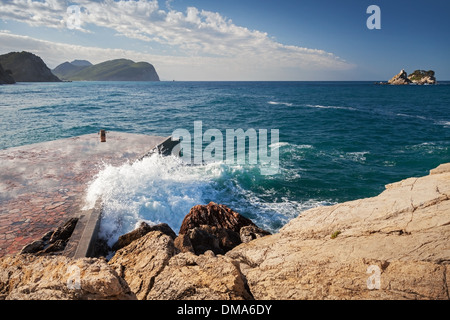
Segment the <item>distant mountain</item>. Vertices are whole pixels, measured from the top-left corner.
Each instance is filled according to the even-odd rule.
[[[11,75],[12,72],[9,70],[4,70],[2,66],[0,64],[0,85],[5,84],[14,84],[15,82],[14,78]]]
[[[4,70],[10,70],[11,74],[15,81],[20,82],[57,82],[61,81],[58,77],[54,75],[41,58],[29,52],[21,51],[23,52],[11,52],[0,56],[0,63],[3,67]]]
[[[72,63],[66,62],[58,66],[53,70],[54,74],[58,75],[62,80],[81,81],[159,81],[159,77],[153,65],[146,62],[141,62],[135,63],[134,61],[126,59],[116,59],[93,65],[89,65],[90,63],[84,60],[74,60]]]
[[[72,62],[65,62],[59,65],[54,69],[51,71],[62,80],[71,80],[69,79],[71,75],[76,73],[89,66],[92,66],[92,64],[86,65],[82,65],[74,64],[74,61],[78,61],[79,60],[75,60]]]
[[[75,60],[69,63],[73,64],[72,65],[84,67],[85,66],[92,66],[92,63],[86,60]]]

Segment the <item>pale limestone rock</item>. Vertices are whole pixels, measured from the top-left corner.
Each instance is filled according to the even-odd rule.
[[[176,300],[202,300],[206,299],[223,300],[240,300],[252,298],[246,289],[244,280],[236,262],[229,258],[222,255],[215,256],[212,251],[208,251],[203,254],[198,256],[188,252],[179,254],[170,259],[169,263],[159,275],[155,279],[155,283],[146,299]]]
[[[177,251],[174,246],[173,240],[170,236],[166,235],[159,231],[151,231],[142,237],[130,243],[130,244],[116,252],[109,262],[110,265],[114,267],[119,275],[125,279],[131,289],[140,300],[145,300],[153,285],[156,277],[165,267]]]
[[[412,80],[408,79],[406,71],[403,69],[402,69],[399,74],[396,75],[388,81],[389,84],[396,85],[403,85],[410,84]]]
[[[239,261],[241,270],[246,277],[251,293],[257,299],[449,299],[448,280],[450,257],[450,166],[444,165],[433,171],[432,175],[419,178],[412,178],[388,185],[385,191],[376,197],[352,201],[328,207],[320,207],[303,212],[281,229],[279,233],[261,238],[239,246],[228,252],[227,256]],[[367,279],[372,275],[365,272],[372,265],[378,265],[380,272],[380,288],[370,290],[367,285]],[[331,234],[340,231],[339,235],[332,240]]]
[[[86,258],[74,260],[63,256],[38,256],[27,254],[12,256],[6,256],[0,259],[0,299],[15,300],[80,300],[90,299],[94,300],[107,299],[135,299],[128,286],[104,260],[93,258]]]
[[[275,234],[261,237],[235,247],[225,255],[214,255],[210,250],[199,256],[189,252],[179,253],[172,237],[157,231],[151,231],[118,251],[108,264],[105,260],[87,258],[74,260],[61,256],[36,256],[28,254],[0,258],[0,299],[141,299],[431,299],[449,299],[450,271],[450,164],[443,164],[424,177],[406,179],[386,186],[386,190],[376,197],[352,201],[326,207],[320,207],[303,212]],[[183,244],[184,251],[192,251]]]

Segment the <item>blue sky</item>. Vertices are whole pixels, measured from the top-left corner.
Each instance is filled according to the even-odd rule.
[[[403,68],[409,72],[419,69],[435,69],[438,80],[450,80],[450,18],[450,1],[444,0],[425,1],[407,0],[287,0],[108,0],[94,1],[86,0],[1,0],[0,5],[0,53],[27,50],[39,55],[52,68],[62,62],[77,59],[86,59],[94,63],[116,58],[127,58],[137,61],[148,61],[154,65],[163,80],[387,80]],[[381,8],[381,30],[370,30],[366,27],[367,7],[374,4]],[[68,28],[72,15],[66,11],[71,4],[80,7],[79,23],[75,28]]]

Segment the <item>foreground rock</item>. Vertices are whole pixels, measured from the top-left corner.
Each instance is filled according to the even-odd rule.
[[[172,300],[187,299],[250,299],[251,295],[246,291],[244,279],[236,263],[229,258],[222,256],[217,257],[210,251],[203,255],[197,256],[191,253],[181,253],[175,248],[172,237],[166,235],[159,231],[152,231],[116,252],[115,256],[108,262],[127,282],[139,300],[156,299]]]
[[[249,219],[248,219],[224,205],[217,204],[211,201],[208,205],[197,205],[191,208],[190,212],[185,217],[180,228],[179,234],[183,234],[187,232],[187,230],[206,225],[223,229],[228,229],[235,232],[239,232],[242,227],[255,224]]]
[[[63,224],[55,229],[56,230],[51,230],[45,234],[39,239],[32,242],[26,245],[21,249],[20,254],[26,254],[30,253],[38,255],[50,254],[54,254],[59,253],[64,250],[74,230],[79,219],[77,218],[71,218]]]
[[[28,254],[26,255],[6,256],[0,259],[0,300],[77,300],[136,299],[134,294],[130,290],[127,284],[104,260],[92,258],[74,260],[61,256],[37,256]]]
[[[112,251],[116,251],[128,245],[132,242],[142,237],[146,234],[152,231],[160,231],[165,234],[175,239],[176,235],[174,231],[170,228],[169,224],[163,223],[152,226],[149,225],[145,222],[141,222],[137,228],[130,232],[123,235],[119,237],[118,241],[112,246]]]
[[[175,242],[176,247],[182,252],[191,252],[198,255],[210,250],[217,254],[223,254],[232,249],[243,242],[247,242],[254,238],[270,234],[270,233],[257,227],[250,219],[248,219],[224,205],[211,202],[207,205],[197,205],[191,208],[190,212],[186,215],[180,228],[179,235]]]
[[[132,290],[140,300],[145,300],[150,291],[154,285],[156,276],[162,271],[169,261],[176,253],[172,238],[158,231],[154,231],[148,233],[142,237],[116,252],[109,263],[116,271],[120,276],[124,278]]]
[[[239,246],[228,252],[227,256],[240,262],[240,268],[247,280],[251,292],[256,299],[449,299],[450,273],[450,164],[433,169],[430,175],[419,178],[411,178],[385,186],[386,190],[376,197],[348,202],[329,207],[320,207],[304,212],[281,229],[279,233],[258,239]]]
[[[210,251],[198,256],[191,253],[181,253],[170,259],[169,263],[160,274],[156,277],[154,285],[146,299],[159,300],[246,300],[253,299],[247,290],[244,279],[240,271],[237,263],[231,259],[222,255],[216,256]]]
[[[428,176],[408,179],[387,185],[385,191],[376,197],[347,202],[333,206],[315,208],[302,213],[273,235],[267,235],[252,224],[242,225],[241,218],[228,211],[226,207],[212,203],[197,210],[212,226],[200,218],[175,239],[172,233],[166,234],[158,230],[131,233],[128,244],[118,250],[108,263],[104,259],[87,258],[74,260],[61,256],[41,256],[25,254],[0,258],[0,299],[233,299],[426,299],[450,299],[450,163],[432,170]],[[243,243],[224,254],[216,255],[210,249],[198,254],[199,245],[191,241],[191,233],[199,233],[209,239],[213,246],[222,250],[217,233],[226,230],[240,235]],[[223,209],[234,217],[221,217]],[[220,218],[214,217],[213,208],[217,209]],[[130,240],[135,234],[140,237]],[[237,229],[221,228],[225,225],[229,227]]]

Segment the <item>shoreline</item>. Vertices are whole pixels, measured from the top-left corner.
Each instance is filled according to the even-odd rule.
[[[237,246],[224,254],[215,254],[209,250],[199,254],[188,251],[182,252],[176,247],[172,237],[158,230],[151,231],[118,250],[109,262],[100,258],[71,259],[59,256],[10,255],[0,259],[3,284],[0,299],[116,299],[161,299],[165,300],[200,299],[264,300],[343,299],[395,300],[400,299],[449,299],[450,261],[450,162],[431,170],[428,176],[410,178],[387,185],[386,190],[377,196],[308,210],[292,220],[277,233],[260,237]],[[75,266],[79,272],[79,287],[68,291],[67,284],[73,275],[66,266]],[[17,269],[29,271],[31,278],[23,277]],[[35,283],[30,292],[29,280]],[[48,274],[41,274],[42,270],[47,270]]]

